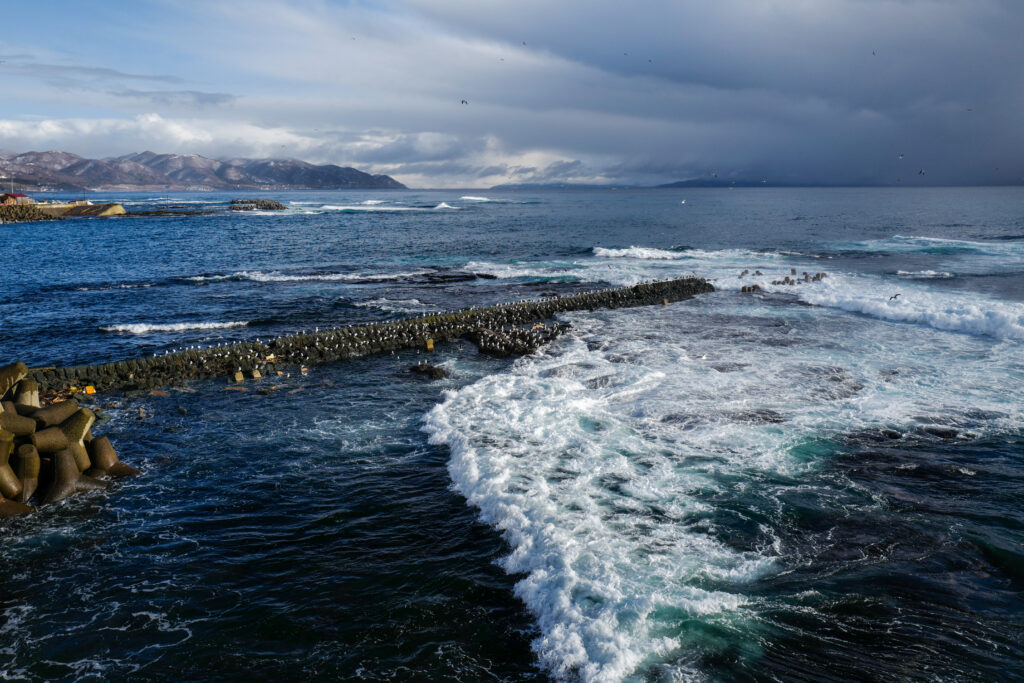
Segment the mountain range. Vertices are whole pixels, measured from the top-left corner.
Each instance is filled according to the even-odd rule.
[[[193,154],[159,154],[148,151],[116,157],[92,159],[61,151],[33,152],[12,155],[0,155],[0,192],[8,187],[12,179],[16,190],[147,190],[156,189],[179,190],[264,189],[405,189],[404,185],[386,175],[373,175],[351,168],[331,164],[317,165],[294,159],[239,159],[217,160]]]

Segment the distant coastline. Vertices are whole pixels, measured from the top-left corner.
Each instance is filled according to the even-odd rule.
[[[0,156],[0,172],[5,186],[9,183],[22,190],[39,191],[136,191],[156,190],[177,191],[272,190],[407,189],[403,184],[386,175],[374,175],[352,168],[330,164],[318,165],[294,159],[239,159],[217,160],[193,154],[159,154],[149,151],[117,157],[90,159],[62,151],[32,152]]]

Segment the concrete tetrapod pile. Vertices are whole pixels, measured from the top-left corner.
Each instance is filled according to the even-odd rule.
[[[527,353],[553,338],[564,329],[558,325],[535,325],[562,312],[663,304],[690,298],[697,294],[714,291],[714,287],[703,278],[683,278],[538,300],[529,300],[394,321],[345,327],[281,337],[269,341],[243,342],[229,345],[184,350],[143,359],[61,368],[40,368],[32,370],[29,375],[47,396],[90,387],[96,391],[147,389],[218,377],[236,378],[271,376],[283,368],[331,362],[404,349],[432,349],[435,342],[464,338],[474,341],[482,352],[500,356]]]
[[[106,487],[107,476],[124,476],[139,473],[136,469],[120,462],[108,437],[94,437],[91,430],[96,417],[89,409],[82,407],[74,400],[62,401],[43,407],[40,401],[39,387],[37,381],[27,377],[28,367],[23,363],[17,362],[0,368],[0,398],[2,405],[0,412],[0,518],[34,512],[30,502],[50,504],[81,491]]]

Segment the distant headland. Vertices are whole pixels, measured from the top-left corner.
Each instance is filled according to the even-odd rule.
[[[33,152],[14,155],[0,155],[0,175],[3,187],[11,183],[21,190],[44,191],[110,190],[117,191],[146,190],[206,190],[257,189],[278,190],[301,189],[331,190],[342,189],[406,189],[403,184],[386,175],[372,175],[353,168],[329,164],[317,165],[294,159],[239,159],[217,160],[193,154],[158,154],[150,151],[101,159],[90,159],[62,151]]]

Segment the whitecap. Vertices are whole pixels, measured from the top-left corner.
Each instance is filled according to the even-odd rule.
[[[599,247],[594,247],[593,252],[595,256],[606,258],[660,259],[678,259],[686,257],[685,253],[660,249],[631,246],[632,247],[621,249],[614,249]]]
[[[356,212],[401,212],[422,210],[414,207],[398,206],[367,205],[363,204],[353,205],[338,205],[324,204],[318,208],[323,211],[331,211],[355,213]]]
[[[432,273],[427,269],[417,271],[406,271],[394,273],[321,273],[307,274],[287,274],[276,271],[267,272],[261,271],[239,271],[229,274],[209,276],[193,276],[185,279],[193,281],[208,281],[212,282],[230,280],[242,280],[269,283],[304,282],[322,281],[327,282],[354,282],[400,280]]]
[[[234,321],[230,322],[204,322],[160,324],[156,323],[151,324],[147,323],[123,324],[101,327],[100,330],[105,332],[128,333],[138,335],[157,332],[176,332],[192,330],[206,330],[223,329],[246,326],[249,322],[241,321]]]
[[[364,308],[374,308],[388,312],[411,313],[429,311],[437,307],[427,304],[414,298],[410,299],[389,299],[385,297],[378,298],[356,303],[353,305]]]
[[[937,330],[1004,339],[1024,339],[1024,304],[997,300],[980,294],[945,291],[936,291],[921,285],[912,289],[904,285],[899,297],[893,298],[894,293],[877,278],[868,276],[838,275],[808,286],[780,287],[774,291],[790,291],[807,303],[870,316],[888,321],[908,323],[930,327]]]
[[[896,275],[901,278],[912,279],[947,279],[954,278],[956,274],[945,271],[926,270],[916,271],[907,271],[899,270]]]

